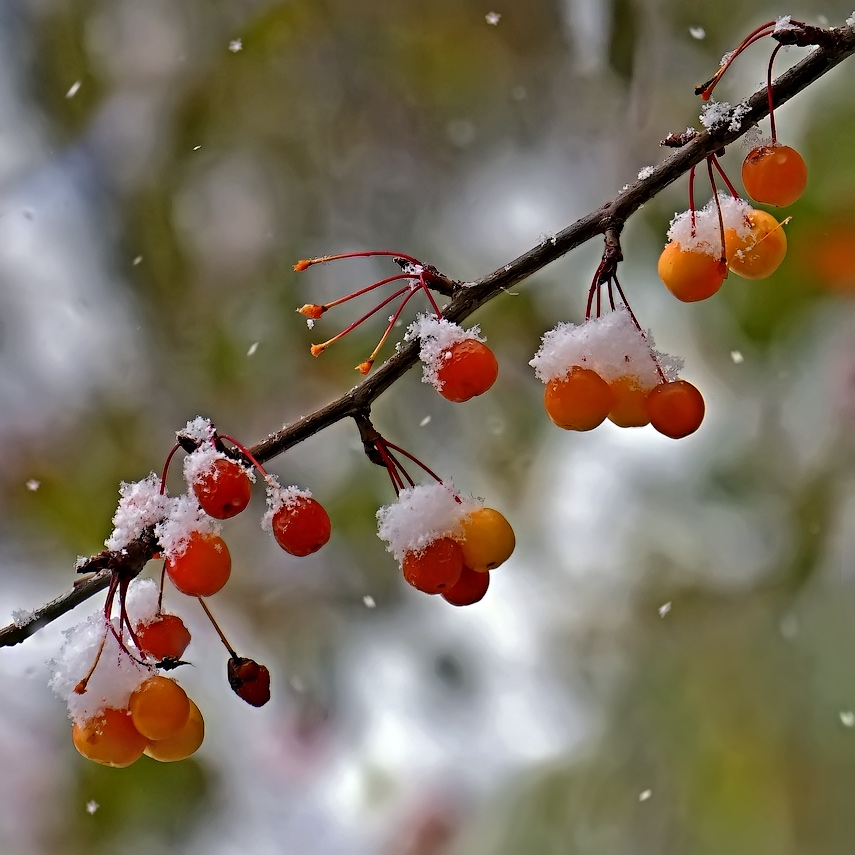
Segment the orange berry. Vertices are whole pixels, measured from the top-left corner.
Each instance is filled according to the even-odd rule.
[[[696,431],[702,422],[705,412],[705,405],[702,395],[696,387],[684,380],[676,380],[658,385],[648,394],[647,407],[651,425],[659,432],[673,439],[682,438]]]
[[[128,766],[137,760],[142,754],[146,746],[147,740],[135,727],[128,710],[106,709],[99,715],[88,720],[82,725],[74,723],[72,727],[72,737],[75,748],[83,756],[99,764],[121,768]]]
[[[650,422],[646,404],[650,389],[641,385],[637,377],[623,376],[609,382],[609,385],[614,395],[615,401],[609,413],[608,418],[619,427],[640,427],[646,425]]]
[[[317,551],[328,542],[331,532],[330,518],[322,505],[310,496],[298,496],[281,505],[272,516],[271,524],[274,537],[279,545],[287,552],[298,557],[304,557]]]
[[[737,235],[736,229],[731,228],[726,231],[725,244],[729,268],[743,278],[754,279],[766,278],[778,268],[786,255],[787,241],[783,226],[773,215],[761,210],[753,209],[746,214],[750,224],[747,234],[741,237]]]
[[[244,467],[235,461],[219,457],[213,462],[212,466],[195,480],[192,487],[201,508],[210,516],[217,519],[228,519],[243,511],[249,503],[251,496],[251,481]]]
[[[474,339],[464,339],[445,349],[440,356],[440,364],[437,370],[437,378],[440,385],[439,394],[453,402],[464,402],[487,391],[494,383],[498,374],[498,363],[492,351],[483,343]]]
[[[235,693],[251,706],[260,707],[267,703],[270,698],[270,675],[268,669],[251,659],[239,657],[231,657],[227,664],[227,675],[230,686]]]
[[[569,430],[587,431],[596,428],[604,421],[613,405],[615,398],[608,384],[595,371],[575,365],[564,377],[554,378],[547,383],[544,398],[545,407],[550,419],[559,427]]]
[[[464,606],[473,604],[481,600],[485,595],[490,583],[490,572],[479,572],[467,566],[464,566],[459,579],[452,587],[442,593],[442,597],[448,602],[456,606]]]
[[[179,659],[190,643],[191,636],[181,618],[176,615],[160,613],[151,623],[135,627],[135,634],[140,646],[140,652],[158,661],[170,658]]]
[[[791,146],[776,144],[757,146],[749,152],[742,165],[742,180],[748,195],[756,201],[781,207],[791,204],[801,196],[805,188],[807,180],[807,167],[801,155]]]
[[[420,551],[406,553],[402,565],[402,570],[405,580],[411,585],[419,590],[429,594],[440,593],[450,588],[459,580],[463,567],[463,559],[461,547],[455,540],[449,537],[442,537],[433,541]]]
[[[229,579],[231,567],[230,553],[224,541],[216,535],[206,535],[195,531],[191,536],[183,552],[177,555],[168,557],[165,562],[166,572],[176,588],[183,593],[192,596],[209,596],[219,591]]]
[[[727,266],[724,261],[699,249],[684,249],[679,243],[671,242],[665,246],[658,262],[658,272],[661,279],[671,293],[683,302],[694,302],[709,298],[718,291],[727,275]]]
[[[183,689],[172,679],[158,674],[147,679],[130,697],[129,706],[132,721],[136,729],[148,739],[159,740],[171,737],[177,733],[186,725],[190,712],[190,701]]]
[[[515,547],[515,534],[510,524],[502,514],[494,509],[485,507],[475,511],[463,520],[463,537],[460,543],[464,565],[474,570],[483,572],[501,565],[509,558]]]
[[[160,762],[170,762],[182,760],[191,755],[200,747],[204,739],[204,721],[197,705],[190,699],[190,711],[187,721],[183,727],[171,736],[164,739],[149,741],[144,750],[144,754]]]

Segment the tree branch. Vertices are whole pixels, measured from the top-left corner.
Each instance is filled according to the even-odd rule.
[[[709,156],[744,136],[746,132],[769,114],[769,98],[765,85],[711,129],[699,132],[644,178],[634,181],[612,199],[547,240],[492,273],[472,283],[456,283],[436,271],[439,292],[447,294],[451,285],[452,300],[443,311],[444,317],[453,322],[462,321],[486,303],[598,234],[605,234],[613,245],[626,220],[638,209]],[[418,362],[419,341],[407,342],[375,372],[344,395],[311,414],[283,427],[248,450],[262,464],[348,416],[357,421],[369,412],[373,402]],[[14,623],[0,629],[0,647],[19,644],[47,624],[107,587],[112,573],[119,571],[136,577],[158,548],[153,536],[140,538],[121,553],[105,551],[80,564],[78,572],[96,572],[91,578],[79,582],[72,589]],[[829,29],[805,28],[801,40],[821,45],[776,80],[771,90],[774,107],[785,103],[855,53],[855,29],[847,27]],[[785,30],[772,36],[784,44],[797,41],[794,31]],[[668,138],[681,142],[679,133]]]

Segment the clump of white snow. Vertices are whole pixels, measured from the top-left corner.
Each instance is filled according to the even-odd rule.
[[[703,208],[694,212],[694,223],[691,210],[679,213],[672,219],[667,235],[670,241],[677,243],[684,249],[699,251],[715,257],[720,257],[722,253],[722,238],[715,200],[711,199]],[[750,222],[747,214],[752,210],[750,204],[743,199],[734,197],[721,191],[718,196],[725,229],[734,229],[738,237],[745,238],[750,232]]]
[[[177,557],[185,551],[192,535],[198,533],[204,536],[219,535],[222,529],[221,523],[206,514],[199,505],[194,495],[186,494],[179,497],[170,499],[169,514],[155,526],[154,532],[159,542],[165,558]]]
[[[113,530],[104,545],[111,550],[122,550],[142,535],[145,529],[162,521],[167,516],[172,500],[160,492],[160,478],[153,471],[143,480],[136,482],[122,482],[120,489],[120,501],[112,520]]]
[[[465,340],[486,341],[480,334],[480,329],[477,325],[467,330],[445,319],[429,314],[421,314],[410,324],[404,337],[404,341],[420,339],[420,359],[423,364],[423,382],[429,383],[440,392],[443,385],[439,378],[438,373],[444,360],[450,356],[449,349],[454,345]]]
[[[775,25],[772,35],[790,30],[798,29],[797,25],[793,23],[790,14],[776,18]]]
[[[713,99],[705,103],[699,116],[701,123],[706,129],[711,130],[720,125],[725,123],[730,124],[732,117],[732,110],[731,105],[727,102],[718,102]]]
[[[272,532],[272,523],[274,515],[283,507],[294,508],[301,499],[313,498],[310,490],[300,488],[293,485],[286,488],[281,487],[275,475],[268,475],[267,498],[267,510],[261,520],[261,528],[268,532]]]
[[[199,416],[187,422],[186,426],[176,433],[181,436],[187,437],[194,441],[199,445],[207,443],[212,443],[216,434],[215,428],[210,420],[202,416]]]
[[[216,481],[219,477],[219,469],[215,468],[216,460],[226,460],[237,463],[234,459],[216,449],[212,443],[203,443],[193,452],[185,457],[183,465],[183,471],[186,482],[191,485],[201,478],[213,474]],[[256,480],[254,470],[242,467],[252,482]]]
[[[635,324],[629,311],[623,306],[613,311],[580,324],[563,322],[544,334],[540,348],[529,364],[535,369],[536,376],[544,383],[566,376],[574,366],[584,367],[595,371],[607,382],[623,377],[634,377],[643,388],[651,388],[661,382],[657,367],[657,361],[668,380],[677,379],[684,360],[655,351],[652,332],[642,333]]]
[[[655,170],[655,166],[645,166],[638,172],[637,177],[640,181],[646,179],[652,175]]]
[[[419,553],[436,540],[443,537],[459,539],[463,536],[462,524],[466,517],[482,506],[476,499],[459,497],[451,484],[436,483],[419,485],[401,490],[395,503],[383,507],[377,512],[378,526],[378,536],[387,543],[387,548],[401,564],[407,552]]]

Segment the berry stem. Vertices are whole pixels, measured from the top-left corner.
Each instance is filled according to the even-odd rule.
[[[628,301],[615,273],[612,279],[625,308],[628,312],[633,323],[644,341],[647,342],[647,337]],[[648,345],[648,352],[659,376],[663,384],[668,381],[659,361],[654,352]]]
[[[695,165],[689,170],[688,189],[689,206],[690,212],[691,234],[692,239],[696,236],[696,214],[694,190],[695,174]]]
[[[421,461],[413,455],[401,447],[389,442],[384,439],[383,442],[386,446],[403,455],[417,465],[431,477],[441,484],[443,483],[442,479]]]
[[[376,357],[395,325],[403,310],[416,291],[415,289],[411,287],[390,319],[385,330],[376,346],[367,360],[359,365],[357,369],[364,375],[368,373]]]
[[[318,356],[331,345],[346,335],[389,303],[412,289],[409,285],[399,289],[391,295],[384,299],[381,303],[349,325],[336,335],[327,341],[321,344],[313,344],[311,347],[311,352],[313,356]]]
[[[774,112],[772,81],[773,64],[778,52],[784,46],[779,43],[773,51],[770,57],[767,73],[767,92],[771,138],[773,146],[777,141],[776,126]]]
[[[165,495],[166,489],[166,479],[171,461],[177,451],[182,446],[177,442],[170,451],[167,457],[162,471],[160,487],[159,491],[161,495]]]
[[[707,157],[707,168],[718,218],[721,241],[721,261],[726,262],[725,235],[725,230],[723,214],[718,192],[715,181],[715,176],[713,170],[713,155]]]
[[[408,255],[399,252],[385,251],[361,251],[356,252],[322,256],[310,259],[301,259],[294,267],[295,271],[300,272],[313,265],[326,263],[332,261],[352,258],[385,256],[388,257],[401,258],[411,263],[420,267],[422,266],[418,260]]]
[[[733,197],[734,198],[738,199],[739,195],[723,169],[717,156],[714,154],[709,156],[709,158]]]
[[[402,273],[388,277],[328,303],[323,304],[321,308],[324,312],[330,309],[363,295],[392,282],[407,279],[412,280],[418,278],[411,274]]]
[[[211,612],[209,608],[202,597],[197,597],[198,600],[202,608],[218,635],[223,644],[232,658],[239,658],[227,639]]]

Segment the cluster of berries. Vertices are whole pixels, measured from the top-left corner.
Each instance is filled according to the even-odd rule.
[[[72,630],[54,666],[53,687],[69,704],[74,745],[83,756],[107,765],[126,766],[144,754],[159,760],[176,760],[191,755],[201,744],[204,734],[203,716],[176,681],[158,672],[179,667],[191,636],[180,617],[162,611],[163,588],[166,577],[180,593],[197,598],[228,651],[227,678],[234,692],[252,706],[262,706],[271,698],[269,669],[234,652],[203,599],[221,591],[231,575],[231,556],[220,534],[222,521],[241,513],[249,504],[255,473],[226,451],[224,438],[257,468],[267,483],[267,511],[261,522],[286,552],[301,557],[317,551],[329,540],[331,527],[327,513],[309,492],[295,487],[284,488],[232,439],[218,434],[208,420],[198,417],[180,431],[160,478],[153,473],[140,482],[122,484],[120,504],[113,520],[114,529],[105,546],[116,555],[140,538],[153,538],[165,563],[160,584],[126,578],[120,570],[114,571],[103,610]],[[190,489],[180,497],[168,496],[165,486],[170,461],[178,448],[185,448],[184,475]],[[118,598],[118,616],[112,616]]]
[[[410,585],[427,594],[439,594],[452,605],[463,606],[474,604],[484,598],[490,582],[490,571],[504,563],[511,555],[515,546],[515,536],[511,525],[501,513],[471,498],[465,499],[455,492],[452,486],[439,482],[434,484],[422,484],[400,490],[396,502],[378,510],[378,533],[398,561],[404,578]]]
[[[544,401],[546,411],[553,423],[566,430],[586,431],[594,429],[608,419],[620,427],[639,427],[650,424],[662,434],[677,439],[693,433],[701,424],[705,409],[702,395],[693,385],[679,378],[683,360],[656,351],[651,334],[642,332],[628,306],[622,306],[598,317],[590,318],[582,324],[561,323],[544,335],[541,346],[531,363],[537,375],[546,385]]]
[[[787,242],[783,227],[787,221],[780,222],[770,213],[753,207],[738,195],[714,153],[706,159],[713,195],[712,201],[700,211],[695,210],[693,188],[694,168],[690,174],[690,210],[679,215],[672,221],[668,235],[669,239],[659,259],[658,272],[664,284],[680,301],[691,302],[707,299],[718,291],[730,271],[746,279],[763,279],[775,272],[786,255]],[[791,205],[802,195],[807,183],[807,167],[801,155],[792,147],[778,143],[772,93],[772,68],[775,57],[782,46],[780,42],[773,51],[768,65],[767,80],[771,137],[768,142],[754,147],[743,160],[741,174],[746,193],[755,202],[780,207]],[[726,55],[714,77],[695,91],[707,102],[716,85],[735,58],[750,45],[764,37],[793,31],[806,26],[787,17],[758,26],[734,51]],[[724,117],[719,105],[709,104],[702,119],[709,125]],[[727,187],[730,195],[717,193],[715,180],[716,171]]]

